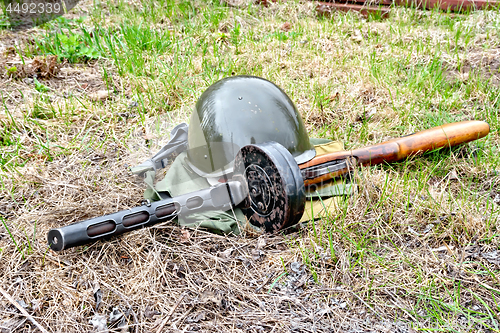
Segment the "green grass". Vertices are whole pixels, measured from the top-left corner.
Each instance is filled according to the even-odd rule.
[[[12,233],[8,225],[8,221],[7,221],[0,215],[0,219],[2,223],[17,251],[21,256],[23,260],[34,252],[34,249],[32,245],[35,240],[36,236],[36,222],[34,226],[33,236],[31,237],[27,234],[26,230],[22,230],[25,236],[23,242],[16,241],[16,237]]]
[[[45,231],[57,224],[41,212],[64,210],[54,192],[69,196],[63,204],[93,212],[91,199],[106,181],[113,181],[109,192],[116,193],[131,185],[109,167],[137,164],[134,154],[142,149],[151,155],[141,138],[146,129],[161,138],[178,122],[187,120],[193,104],[206,88],[223,77],[239,74],[259,75],[277,83],[289,94],[306,121],[311,136],[341,140],[349,150],[454,121],[476,119],[488,121],[492,133],[486,138],[456,149],[443,149],[399,163],[360,170],[352,179],[361,189],[351,197],[340,199],[336,213],[310,224],[288,242],[288,250],[307,267],[316,284],[347,288],[373,308],[394,320],[402,318],[421,332],[465,332],[460,323],[498,331],[499,268],[479,257],[461,261],[462,250],[473,245],[488,251],[499,250],[499,205],[494,196],[498,194],[500,86],[493,75],[485,73],[474,55],[495,58],[500,38],[500,14],[494,10],[453,17],[436,11],[396,8],[388,20],[375,17],[365,20],[352,13],[335,13],[332,18],[317,17],[313,9],[293,0],[266,7],[253,4],[237,9],[217,1],[145,1],[135,4],[122,1],[97,2],[80,18],[59,18],[33,31],[31,37],[17,44],[15,51],[21,62],[54,54],[62,66],[76,71],[61,82],[54,79],[36,78],[29,84],[10,67],[5,68],[15,84],[4,89],[0,119],[0,206],[15,203],[38,224],[32,237],[27,219],[20,214],[1,222],[9,236],[0,239],[1,257],[29,258],[45,252]],[[287,273],[284,257],[280,259],[280,270],[267,292]],[[108,100],[96,100],[90,97],[97,90],[111,90]],[[64,220],[89,216],[80,211],[76,216],[63,215]],[[151,125],[157,119],[165,120],[167,127]],[[83,252],[97,257],[97,251],[91,247]],[[290,31],[282,30],[283,23],[290,22]],[[50,189],[53,184],[66,183],[62,188]],[[464,74],[475,60],[476,69]],[[445,245],[454,250],[434,251]],[[453,171],[459,179],[449,179]],[[128,107],[134,100],[138,107]]]

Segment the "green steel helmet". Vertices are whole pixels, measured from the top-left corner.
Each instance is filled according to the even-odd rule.
[[[262,78],[251,76],[232,76],[221,80],[210,86],[199,98],[191,116],[188,134],[188,156],[187,161],[190,167],[198,174],[205,177],[218,177],[232,172],[234,158],[241,147],[250,144],[256,144],[273,141],[283,145],[293,156],[298,164],[304,163],[312,159],[315,155],[315,150],[310,141],[302,119],[293,103],[283,90],[271,82]]]

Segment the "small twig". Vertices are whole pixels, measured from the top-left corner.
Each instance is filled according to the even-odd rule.
[[[352,291],[351,292],[352,296],[353,295],[369,309],[376,315],[380,318],[384,319],[383,318],[376,310],[375,310],[362,299],[357,294]]]
[[[270,274],[266,277],[264,281],[259,287],[255,289],[255,293],[259,292],[263,287],[267,284],[274,274],[270,273],[272,274]]]
[[[362,303],[371,311],[380,318],[383,319],[383,317],[375,310],[356,294],[354,291],[350,290],[342,289],[328,288],[324,288],[319,292],[341,292],[350,293],[354,296]],[[313,291],[311,292],[315,292],[317,291]]]
[[[181,316],[174,322],[171,324],[175,327],[181,324],[184,320],[191,312],[195,307],[196,306],[192,305],[185,311],[185,313]]]
[[[397,304],[399,303],[399,297],[393,293],[389,290],[385,290],[385,294],[386,293],[392,297],[391,300],[392,303],[398,308],[404,312],[415,322],[417,322],[416,318],[411,315],[407,310],[403,308],[402,304]],[[397,300],[398,302],[396,302]]]
[[[9,295],[4,289],[0,287],[0,293],[13,305],[29,320],[43,333],[50,333],[42,327],[34,318]]]
[[[161,333],[163,328],[170,319],[174,312],[180,304],[186,295],[186,292],[184,292],[179,298],[168,314],[167,316],[160,325],[157,331],[157,333]]]

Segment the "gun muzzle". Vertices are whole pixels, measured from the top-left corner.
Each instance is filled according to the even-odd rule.
[[[182,214],[186,216],[195,213],[218,210],[226,211],[245,200],[248,193],[246,183],[239,181],[230,181],[213,187],[171,198],[151,203],[147,201],[141,206],[69,225],[63,227],[50,230],[48,234],[48,243],[52,250],[59,251],[72,247],[87,244],[101,239],[105,239],[141,228],[170,220]]]

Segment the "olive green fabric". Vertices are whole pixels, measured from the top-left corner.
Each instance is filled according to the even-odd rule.
[[[159,200],[160,192],[167,192],[173,197],[211,187],[206,179],[199,176],[190,169],[186,162],[187,156],[187,152],[182,152],[174,161],[167,172],[166,176],[152,187],[146,191],[145,198],[154,201]],[[207,228],[215,232],[240,234],[244,226],[245,217],[240,209],[234,209],[234,211],[222,212],[208,212],[200,214],[192,214],[188,216],[183,216],[178,218],[178,224],[182,226]]]
[[[187,152],[181,152],[171,165],[163,179],[155,184],[153,183],[154,172],[147,172],[145,180],[150,187],[145,193],[145,198],[154,201],[159,200],[162,193],[167,193],[173,197],[187,193],[210,187],[208,181],[191,170],[187,162]],[[245,216],[239,208],[235,208],[234,210],[225,212],[209,212],[201,214],[195,214],[178,218],[178,224],[182,226],[206,228],[217,233],[232,233],[238,235],[244,230],[252,229],[259,232],[261,231],[247,222]],[[311,219],[315,219],[327,216],[337,209],[339,196],[348,195],[352,192],[352,186],[339,181],[336,182],[322,187],[316,191],[311,193],[307,193],[307,199],[304,216],[302,217],[301,222],[305,222]],[[315,146],[316,152],[318,156],[328,153],[342,150],[342,144],[322,139],[311,139],[311,143]]]
[[[351,194],[354,189],[352,184],[346,184],[340,180],[338,180],[333,183],[318,188],[313,192],[307,193],[307,199],[303,216],[299,222],[302,223],[315,219],[327,218],[331,216],[331,214],[338,210],[340,200],[342,196]],[[343,150],[343,146],[340,142],[336,142],[325,139],[311,138],[310,141],[314,146],[316,151],[316,156],[319,156]]]

